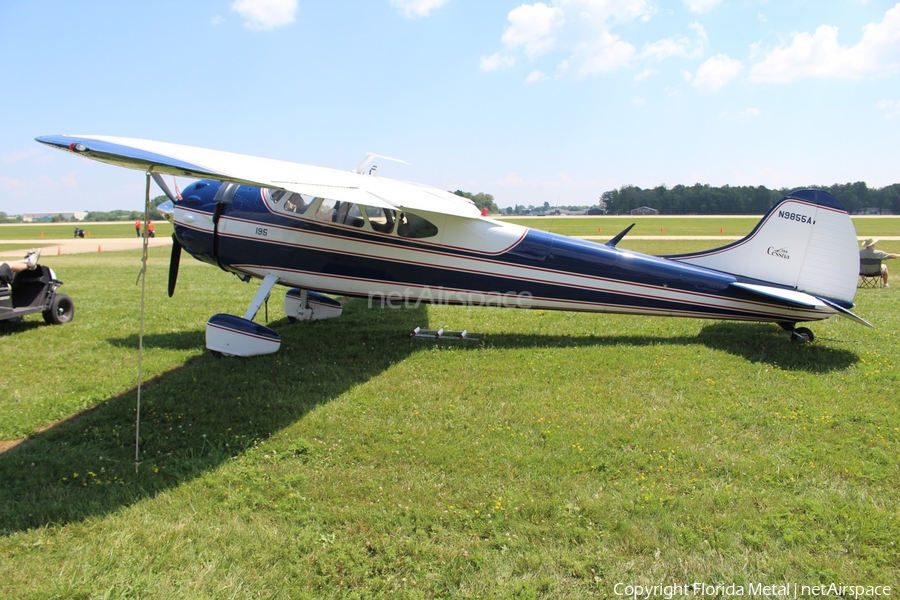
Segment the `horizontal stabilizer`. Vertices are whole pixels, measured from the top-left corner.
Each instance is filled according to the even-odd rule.
[[[839,315],[871,328],[875,328],[872,324],[866,320],[845,308],[841,307],[841,306],[826,299],[820,299],[825,303],[837,311]]]
[[[801,308],[810,308],[820,310],[828,310],[832,304],[824,301],[814,296],[799,291],[783,289],[770,286],[737,282],[733,282],[730,286],[738,288],[763,296],[767,298],[780,300],[788,304]]]

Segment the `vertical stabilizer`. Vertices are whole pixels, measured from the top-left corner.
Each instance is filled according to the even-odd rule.
[[[848,301],[852,301],[856,290],[859,260],[856,232],[849,215],[836,198],[824,191],[806,189],[794,191],[777,202],[748,236],[733,244],[705,252],[668,257],[687,263],[792,288],[813,295]]]

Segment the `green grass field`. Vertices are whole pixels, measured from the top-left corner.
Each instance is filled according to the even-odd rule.
[[[0,244],[19,240],[42,239],[64,239],[73,238],[75,223],[35,223],[33,224],[6,224],[0,225]],[[97,238],[126,238],[135,237],[134,221],[100,223],[80,222],[76,225],[85,230],[86,236]],[[171,236],[173,229],[171,224],[166,221],[153,221],[157,236]]]
[[[729,216],[705,218],[665,217],[597,217],[555,218],[550,216],[539,218],[504,218],[500,219],[534,228],[572,236],[614,236],[632,223],[636,224],[629,235],[702,236],[743,236],[750,232],[760,217],[739,217]],[[0,246],[16,240],[45,238],[50,239],[64,239],[72,237],[73,224],[17,224],[0,226]],[[900,236],[900,218],[858,218],[853,218],[858,236]],[[110,238],[131,237],[135,235],[132,221],[113,223],[83,223],[79,224],[91,237]],[[171,224],[165,221],[154,222],[158,236],[169,236],[173,233]]]
[[[704,218],[667,217],[620,217],[616,216],[555,218],[551,216],[537,218],[502,218],[501,220],[525,226],[570,236],[598,236],[613,237],[634,222],[635,226],[628,235],[701,236],[743,236],[749,233],[759,221],[759,217],[740,217],[728,216]],[[875,235],[890,236],[900,236],[900,218],[889,217],[877,218],[861,218],[852,218],[858,235],[864,237]]]
[[[563,598],[612,597],[615,584],[738,583],[896,585],[900,579],[900,407],[897,401],[900,341],[897,288],[859,291],[856,311],[877,325],[871,330],[839,318],[812,325],[817,341],[797,346],[775,325],[552,312],[447,307],[369,308],[363,300],[349,301],[340,320],[288,325],[281,310],[281,292],[270,299],[269,318],[284,340],[279,354],[245,359],[216,359],[204,350],[204,322],[213,312],[243,313],[256,288],[208,265],[183,259],[175,298],[165,297],[168,250],[151,253],[144,341],[140,466],[134,464],[140,253],[124,252],[46,257],[77,304],[74,323],[46,327],[38,315],[0,327],[0,440],[29,440],[0,454],[0,597],[26,598],[260,597],[269,598]],[[407,337],[416,325],[483,332],[481,341],[439,343]],[[709,247],[709,243],[634,240],[622,246],[653,253],[675,253]]]

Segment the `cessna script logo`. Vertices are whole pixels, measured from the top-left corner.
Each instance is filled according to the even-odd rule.
[[[784,259],[790,260],[790,256],[787,248],[777,248],[770,246],[767,250],[768,255]]]

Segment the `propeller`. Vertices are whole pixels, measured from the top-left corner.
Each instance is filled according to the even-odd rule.
[[[167,197],[174,203],[179,199],[179,196],[173,194],[160,173],[152,172],[151,175],[154,180]]]
[[[170,260],[168,283],[168,296],[172,297],[175,289],[180,261],[182,247],[176,236],[173,233],[172,238],[172,250]]]
[[[152,172],[151,176],[170,201],[161,204],[157,207],[157,211],[164,215],[171,221],[174,214],[174,205],[180,198],[180,194],[173,194],[160,173]],[[180,261],[182,247],[174,233],[172,236],[172,249],[170,260],[168,283],[168,296],[172,297],[174,293]],[[177,192],[177,182],[175,182]]]

